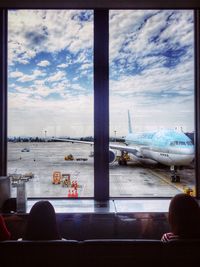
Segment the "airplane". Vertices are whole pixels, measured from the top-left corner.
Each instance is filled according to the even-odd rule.
[[[125,138],[125,145],[109,144],[109,163],[112,164],[117,160],[119,165],[127,165],[127,155],[130,155],[137,159],[139,162],[144,163],[148,162],[151,163],[160,163],[167,166],[170,166],[170,170],[172,171],[171,182],[180,182],[180,178],[177,174],[178,167],[188,165],[193,161],[194,157],[194,146],[191,140],[187,135],[182,132],[172,129],[163,129],[158,131],[152,132],[133,133],[130,115],[130,113],[128,110],[128,134]],[[75,143],[79,143],[93,145],[94,143],[92,142],[69,139],[54,138],[54,140]],[[121,151],[121,156],[117,158],[117,151]]]

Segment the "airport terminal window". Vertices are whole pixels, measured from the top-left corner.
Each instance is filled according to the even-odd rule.
[[[94,188],[93,142],[95,139],[93,122],[94,110],[93,98],[97,88],[93,88],[93,76],[94,54],[93,42],[95,27],[93,10],[33,10],[8,10],[8,152],[7,171],[12,177],[12,197],[16,192],[16,184],[19,179],[27,181],[27,197],[74,197],[95,197]],[[109,10],[109,67],[110,143],[109,150],[110,160],[109,183],[110,197],[170,197],[189,188],[195,195],[194,140],[194,22],[193,10],[149,10]],[[97,138],[108,138],[101,133]],[[100,191],[104,190],[104,186],[96,187]],[[74,138],[74,143],[65,142],[70,140]],[[99,112],[97,116],[107,116]],[[101,159],[102,154],[96,158]]]
[[[94,187],[93,146],[88,145],[82,145],[80,150],[80,144],[65,142],[67,138],[89,142],[93,141],[93,40],[93,10],[8,10],[8,163],[8,173],[12,178],[12,196],[16,195],[16,185],[20,179],[26,181],[27,197],[93,197]]]
[[[110,138],[112,142],[110,152],[113,156],[110,166],[110,197],[170,197],[189,188],[195,193],[194,148],[194,16],[192,10],[109,10],[109,65],[110,75],[109,79],[110,89]]]

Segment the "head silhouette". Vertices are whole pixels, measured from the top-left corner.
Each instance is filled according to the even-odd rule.
[[[200,237],[200,209],[198,204],[194,197],[181,193],[183,194],[178,194],[174,197],[172,199],[169,208],[169,218],[168,216],[170,226],[173,233],[180,236],[182,238],[196,238]]]
[[[38,201],[38,202],[34,204],[30,211],[28,218],[26,230],[23,239],[28,240],[53,240],[60,239],[59,232],[58,234],[58,229],[56,220],[56,216],[54,208],[49,201]]]

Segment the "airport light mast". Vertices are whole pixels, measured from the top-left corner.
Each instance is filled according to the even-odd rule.
[[[116,132],[118,131],[114,130],[115,138],[115,143],[116,141]]]

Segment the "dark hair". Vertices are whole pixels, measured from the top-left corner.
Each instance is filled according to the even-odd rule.
[[[200,209],[198,204],[194,197],[191,196],[186,194],[181,193],[172,198],[169,208],[169,217],[168,217],[172,232],[177,235],[181,238],[199,238],[200,236]]]
[[[58,230],[55,211],[53,206],[52,205],[49,201],[38,201],[38,202],[34,204],[30,211],[28,218],[26,230],[23,239],[28,240],[52,240],[61,239]]]

